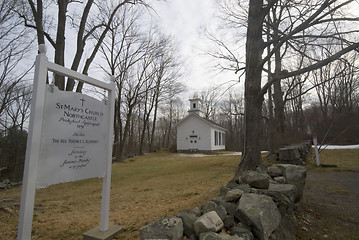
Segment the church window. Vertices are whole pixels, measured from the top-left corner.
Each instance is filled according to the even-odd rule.
[[[218,144],[218,131],[214,131],[214,134],[215,146],[219,145]]]

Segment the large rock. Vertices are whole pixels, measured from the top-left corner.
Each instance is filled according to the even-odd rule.
[[[240,185],[240,184],[233,180],[232,180],[228,182],[226,186],[226,188],[231,189],[237,189]]]
[[[201,210],[202,214],[204,214],[211,211],[215,211],[213,210],[217,207],[217,203],[213,201],[209,201],[207,202],[203,205],[201,206]]]
[[[218,206],[222,206],[224,207],[228,215],[234,214],[235,209],[237,208],[237,204],[234,202],[228,202],[226,201],[224,196],[217,196],[211,201],[214,201],[217,205]],[[222,217],[221,219],[223,220]]]
[[[285,182],[285,178],[281,176],[277,176],[279,177],[274,177],[274,179],[277,183],[284,184]]]
[[[297,147],[289,146],[282,148],[279,149],[279,160],[282,161],[294,162],[300,160],[300,155],[299,151]]]
[[[209,232],[217,232],[224,226],[223,222],[216,212],[215,211],[211,211],[211,212],[206,213],[196,220],[194,224],[194,229],[197,236],[198,236],[202,233]]]
[[[275,166],[277,166],[282,169],[283,175],[285,178],[287,184],[291,184],[296,186],[298,191],[298,194],[295,200],[295,202],[299,202],[302,198],[306,179],[306,169],[302,166],[295,165],[289,164],[278,164]]]
[[[10,189],[11,187],[11,183],[9,179],[5,179],[1,182],[0,183],[0,189]]]
[[[297,229],[297,222],[294,216],[295,215],[289,215],[285,214],[287,215],[282,216],[281,222],[278,228],[274,231],[270,237],[270,238],[274,240],[274,239],[279,240],[283,239],[288,240],[294,240],[296,239],[295,236]]]
[[[7,185],[1,182],[0,183],[0,189],[7,189]]]
[[[295,185],[289,184],[270,184],[268,191],[280,192],[287,196],[292,202],[293,204],[298,195],[298,191]]]
[[[178,240],[182,240],[183,238],[183,226],[182,219],[180,218],[169,216],[167,216],[154,222],[141,228],[140,231],[140,240],[153,239],[159,239]]]
[[[294,205],[293,203],[288,196],[281,192],[273,191],[271,191],[267,189],[256,189],[252,188],[252,193],[265,195],[271,197],[274,202],[277,206],[278,209],[282,216],[286,214],[293,214],[294,209]]]
[[[293,144],[279,149],[279,161],[282,163],[289,163],[299,165],[303,165],[303,161],[305,161],[311,149],[311,141],[307,141],[299,144]]]
[[[194,227],[194,223],[198,218],[200,216],[198,207],[197,209],[191,210],[184,210],[180,211],[177,215],[177,217],[181,218],[183,223],[184,235],[188,237],[189,238],[194,235],[195,235]]]
[[[239,189],[232,189],[227,192],[225,196],[225,200],[228,202],[234,202],[238,201],[241,196],[243,195],[244,191]]]
[[[283,174],[282,169],[275,165],[271,165],[273,166],[269,166],[267,170],[268,174],[272,176],[272,175],[275,176],[282,176]]]
[[[235,212],[235,217],[239,220],[252,227],[253,233],[261,240],[267,240],[273,231],[279,226],[281,219],[281,215],[276,205],[270,197],[264,195],[260,195],[252,193],[246,193],[242,195],[239,201],[237,209]]]
[[[235,226],[231,228],[230,233],[233,235],[237,235],[245,240],[253,240],[254,238],[254,237],[251,231],[250,227],[247,226],[241,222]]]
[[[227,211],[225,207],[216,203],[215,201],[210,201],[201,206],[201,210],[202,214],[204,214],[212,211],[216,211],[218,215],[221,219],[222,221],[226,218],[227,214]]]
[[[249,184],[243,182],[240,178],[240,177],[235,180],[232,180],[227,183],[226,187],[230,189],[238,189],[242,190],[247,193],[251,192],[250,191],[250,187]]]
[[[269,180],[267,175],[263,173],[256,171],[247,171],[246,173],[245,171],[241,177],[241,179],[242,181],[248,184],[252,187],[262,189],[268,189],[269,185]]]
[[[236,235],[231,236],[231,235],[226,234],[222,233],[219,234],[211,232],[206,232],[208,233],[204,233],[200,234],[200,236],[199,240],[244,240],[244,239]]]
[[[230,215],[227,215],[225,219],[223,220],[224,226],[226,229],[230,229],[231,228],[235,225],[236,221],[234,215],[234,214]]]

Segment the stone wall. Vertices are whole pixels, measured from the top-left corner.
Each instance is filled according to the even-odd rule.
[[[306,169],[301,166],[286,164],[276,164],[264,170],[252,171],[247,172],[237,179],[229,181],[226,187],[221,187],[219,195],[199,208],[197,207],[191,210],[182,210],[175,216],[167,216],[141,228],[140,235],[141,240],[159,239],[178,240],[253,240],[257,239],[261,240],[265,240],[269,239],[274,240],[288,240],[295,239],[296,227],[296,219],[294,215],[294,208],[295,204],[301,201],[306,177]]]
[[[12,182],[8,179],[4,179],[4,180],[0,182],[0,190],[10,189],[11,188],[21,185],[21,182]]]
[[[275,154],[268,157],[269,158],[274,160],[278,160],[280,163],[289,164],[303,165],[304,162],[307,158],[311,151],[312,142],[310,141],[306,141],[301,143],[289,145],[278,149],[278,153]]]

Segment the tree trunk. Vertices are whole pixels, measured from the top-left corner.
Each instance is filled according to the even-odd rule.
[[[167,142],[165,146],[166,147],[171,147],[172,145],[172,133],[171,135],[172,131],[173,115],[173,102],[174,101],[170,100],[170,105],[169,120],[168,133],[167,138]]]
[[[259,99],[255,96],[253,97],[246,97],[244,124],[245,124],[244,133],[244,145],[242,158],[240,163],[237,168],[235,175],[238,176],[239,173],[249,170],[255,170],[261,163],[261,149],[260,142],[262,131],[262,109],[263,99]],[[253,90],[252,93],[254,93],[257,91]]]
[[[77,71],[84,51],[85,43],[84,35],[86,26],[87,19],[94,0],[89,0],[86,5],[83,12],[77,36],[77,47],[76,52],[71,68],[72,70]],[[71,78],[69,78],[66,85],[66,91],[72,91],[74,88],[75,81]]]
[[[275,126],[273,114],[273,101],[272,90],[272,86],[270,86],[267,91],[268,97],[268,119],[267,130],[268,134],[267,139],[267,144],[269,155],[273,155],[275,153],[274,140],[274,130]],[[268,59],[268,82],[271,82],[272,78],[272,74],[271,65],[272,64],[271,59]],[[269,18],[268,16],[267,29],[267,42],[271,41],[270,40],[270,29]],[[267,48],[267,54],[269,55],[271,50],[269,45]]]
[[[273,83],[274,89],[273,99],[275,108],[274,107],[275,119],[275,148],[281,147],[285,142],[285,119],[284,108],[285,104],[283,98],[283,94],[281,86],[281,82],[282,81],[278,80]],[[275,67],[274,78],[281,75],[282,67],[280,52],[280,49],[279,47],[275,53]]]
[[[148,122],[150,111],[149,109],[147,112],[148,96],[148,92],[146,92],[145,103],[144,101],[143,119],[143,123],[142,130],[140,134],[139,143],[139,147],[138,151],[139,155],[143,155],[144,154],[143,149],[144,142],[146,130]],[[139,118],[141,114],[140,111],[140,107],[139,109]],[[139,130],[140,128],[140,124],[139,125]],[[138,121],[140,122],[140,120]]]
[[[88,75],[88,72],[89,68],[93,61],[100,47],[106,36],[108,31],[110,30],[111,24],[116,14],[118,9],[125,4],[129,2],[126,1],[122,1],[117,5],[111,13],[111,14],[103,32],[101,34],[95,46],[93,47],[92,52],[89,58],[86,60],[82,74],[87,75]],[[82,92],[83,85],[84,83],[83,82],[79,82],[76,89],[76,92]]]
[[[246,50],[246,64],[245,87],[245,114],[244,149],[242,159],[236,170],[235,175],[238,176],[241,172],[249,170],[255,170],[257,166],[261,164],[261,151],[259,141],[262,130],[262,110],[263,96],[260,94],[261,86],[262,66],[260,64],[262,57],[263,47],[262,32],[265,13],[263,10],[263,0],[250,0],[249,5]]]
[[[118,146],[118,149],[116,159],[117,162],[122,161],[124,156],[124,150],[126,141],[127,143],[128,134],[129,134],[131,118],[132,114],[132,110],[129,109],[129,113],[127,114],[125,127],[124,128],[123,137],[120,142]]]
[[[118,108],[119,103],[117,99],[115,101],[114,118],[114,127],[113,125],[114,133],[113,156],[117,156],[118,152],[117,152],[119,148],[118,147],[118,146],[120,142],[119,125],[119,106]]]
[[[120,80],[118,81],[116,85],[117,85],[117,89],[118,93],[116,101],[115,108],[115,114],[114,119],[115,117],[114,130],[114,142],[116,147],[115,150],[115,156],[119,155],[120,153],[120,145],[122,141],[123,137],[123,129],[121,113],[122,89],[122,83],[124,83]],[[110,74],[114,75],[114,69],[111,69],[112,73]]]
[[[68,4],[68,0],[58,0],[58,23],[56,39],[55,56],[55,63],[64,66],[65,42],[65,35],[66,17],[66,13]],[[64,90],[65,84],[65,77],[61,75],[57,74],[55,74],[55,84],[59,89],[60,90]]]
[[[36,28],[37,33],[38,45],[43,44],[45,44],[45,40],[43,26],[42,22],[43,20],[43,5],[42,0],[37,0],[37,11],[33,2],[33,1],[28,0],[30,1],[28,1],[32,10],[33,15],[35,20]]]
[[[267,138],[268,145],[268,149],[269,155],[273,155],[275,152],[274,136],[275,122],[273,114],[273,110],[272,91],[272,87],[268,88],[268,128],[267,126],[268,134],[268,140]]]
[[[159,101],[158,100],[158,93],[156,93],[155,107],[154,110],[153,122],[152,127],[150,139],[149,151],[151,152],[153,151],[153,147],[155,132],[157,118],[158,106]]]

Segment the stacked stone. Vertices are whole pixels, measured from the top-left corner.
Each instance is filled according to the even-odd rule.
[[[9,189],[13,187],[15,187],[21,185],[21,183],[12,182],[8,179],[4,179],[1,183],[0,181],[0,190],[5,189]]]
[[[293,144],[279,149],[278,154],[278,160],[282,163],[288,163],[298,165],[303,165],[304,161],[306,160],[311,149],[311,143],[310,141],[306,141],[299,144]]]
[[[299,144],[294,144],[286,146],[279,148],[277,152],[272,155],[268,155],[267,158],[270,160],[274,160],[278,161],[283,164],[288,164],[303,165],[311,153],[312,145],[311,141],[306,141]]]
[[[296,220],[294,214],[294,205],[299,202],[302,198],[306,175],[306,169],[301,166],[286,164],[278,164],[270,167],[264,171],[249,171],[244,173],[240,177],[229,182],[225,187],[221,187],[220,191],[220,195],[198,208],[180,211],[176,216],[168,216],[143,227],[140,231],[140,239],[160,239],[181,240],[185,239],[196,240],[252,240],[257,239],[261,240],[274,239],[295,239],[296,225]]]

